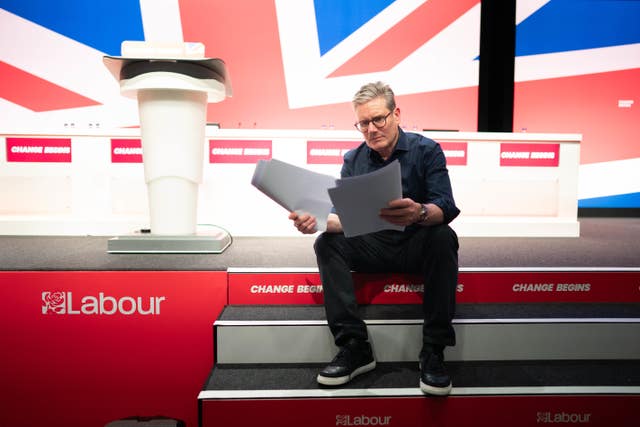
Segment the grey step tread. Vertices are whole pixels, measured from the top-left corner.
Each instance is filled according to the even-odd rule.
[[[551,393],[563,387],[582,387],[587,394],[593,387],[604,388],[609,387],[619,392],[627,387],[630,393],[640,393],[640,360],[539,360],[535,361],[506,361],[446,362],[455,388],[512,388],[526,394],[527,388],[546,388]],[[256,364],[250,365],[220,364],[215,366],[203,388],[206,391],[239,391],[260,390],[264,391],[287,390],[335,390],[317,384],[316,377],[323,364]],[[379,363],[374,371],[360,376],[340,388],[348,390],[369,389],[418,389],[419,369],[417,362],[395,362],[393,363]]]
[[[457,304],[455,320],[463,321],[473,319],[498,320],[513,319],[640,319],[640,304],[636,303],[538,303],[516,304],[512,303],[490,304]],[[246,322],[297,321],[326,321],[323,305],[232,305],[225,307],[218,320],[222,322]],[[359,308],[362,318],[366,320],[416,320],[422,318],[421,305],[395,305],[364,305]]]
[[[565,360],[632,360],[640,358],[640,304],[583,304],[459,304],[454,325],[458,345],[447,350],[450,361]],[[324,308],[320,305],[294,306],[227,306],[215,324],[216,362],[241,364],[268,363],[320,363],[331,358],[335,351],[331,334],[325,320]],[[414,360],[421,347],[422,320],[421,305],[366,305],[361,307],[376,358],[381,362],[408,362]],[[260,353],[253,351],[257,345],[260,349]]]

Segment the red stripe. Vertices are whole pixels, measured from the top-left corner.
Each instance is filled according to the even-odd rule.
[[[598,272],[582,271],[464,271],[459,274],[455,299],[460,303],[591,303],[640,302],[640,272],[602,271]],[[229,291],[229,304],[243,305],[262,304],[270,305],[287,304],[322,304],[324,296],[319,273],[283,273],[230,273],[228,277]],[[398,273],[374,274],[357,273],[353,275],[357,301],[362,304],[416,304],[421,302],[423,297],[423,280],[421,276]]]
[[[640,145],[638,141],[638,124],[640,120],[640,68],[626,70],[530,81],[515,83],[514,131],[526,128],[528,132],[580,133],[583,137],[580,146],[580,164],[591,164],[600,162],[630,159],[640,157]],[[619,100],[635,100],[631,108],[621,108],[618,104]]]
[[[11,102],[36,112],[40,112],[65,109],[100,105],[100,103],[80,95],[20,69],[1,61],[0,62],[0,96],[5,99]]]
[[[457,0],[453,2],[449,0],[429,0],[406,17],[391,29],[370,44],[331,74],[330,77],[336,77],[348,75],[374,72],[387,71],[391,69],[401,61],[451,24],[480,1],[476,0]]]

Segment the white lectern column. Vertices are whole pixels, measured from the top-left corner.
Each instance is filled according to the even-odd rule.
[[[150,233],[137,233],[110,239],[108,251],[115,253],[220,253],[229,246],[231,239],[227,232],[217,227],[197,228],[197,209],[198,187],[201,182],[205,141],[206,109],[208,102],[219,102],[232,94],[224,63],[218,59],[204,59],[104,57],[105,64],[120,83],[121,94],[138,99],[145,178],[148,193],[150,216]]]

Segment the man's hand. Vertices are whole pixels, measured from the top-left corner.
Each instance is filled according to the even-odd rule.
[[[316,218],[306,213],[299,214],[291,211],[288,218],[293,221],[294,225],[301,233],[306,234],[314,234],[317,230],[317,225]]]
[[[387,208],[380,209],[380,217],[385,220],[395,225],[406,226],[410,225],[416,222],[420,218],[421,205],[409,198],[403,198],[390,201]]]
[[[395,225],[407,226],[415,223],[420,219],[420,215],[422,208],[421,204],[416,202],[409,198],[403,198],[390,201],[387,208],[381,209],[380,214],[381,218]],[[440,207],[432,203],[426,204],[428,214],[426,220],[420,225],[434,225],[442,223],[444,219],[444,214]]]

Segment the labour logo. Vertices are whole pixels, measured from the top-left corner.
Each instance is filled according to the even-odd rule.
[[[60,291],[43,291],[42,294],[42,314],[66,314],[65,293]]]
[[[160,296],[136,297],[130,296],[114,297],[99,291],[98,296],[92,295],[85,295],[79,298],[74,298],[73,292],[51,291],[42,291],[42,314],[81,315],[154,315],[152,316],[160,315],[161,309],[161,303],[166,300],[166,296]]]

